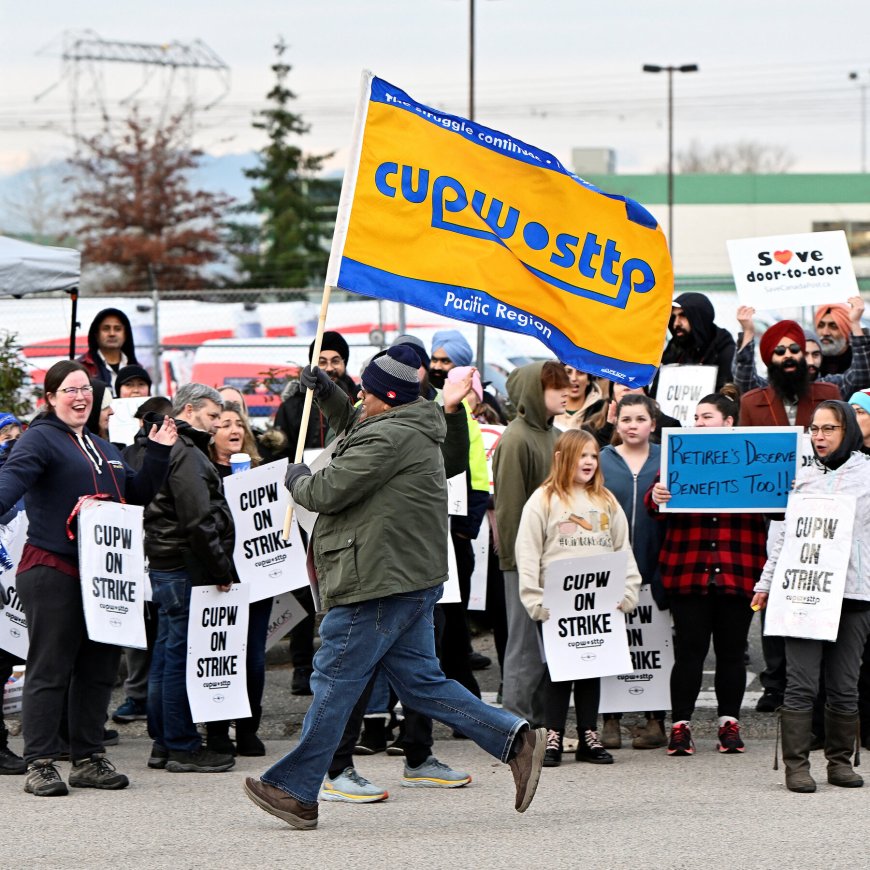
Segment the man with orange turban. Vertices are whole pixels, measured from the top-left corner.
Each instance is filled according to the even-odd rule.
[[[864,300],[857,296],[849,299],[847,304],[826,304],[818,306],[815,311],[814,322],[821,346],[822,356],[821,375],[825,375],[845,372],[852,364],[851,336],[862,336],[861,317],[864,310]]]
[[[742,396],[738,423],[743,426],[808,426],[815,406],[822,400],[840,398],[840,390],[834,383],[810,380],[805,350],[807,337],[800,325],[792,320],[782,320],[767,329],[761,338],[760,353],[768,374],[768,385],[751,390]],[[757,712],[773,712],[782,705],[786,678],[784,643],[781,638],[762,635],[762,649],[766,666],[759,676],[764,691],[756,706]]]
[[[751,390],[742,396],[740,410],[740,424],[746,426],[808,426],[816,404],[825,399],[840,399],[840,391],[834,384],[810,380],[805,353],[806,337],[800,325],[792,320],[782,320],[769,327],[761,338],[760,355],[768,370],[768,386]]]
[[[810,381],[830,382],[839,388],[844,401],[856,392],[870,387],[870,336],[859,329],[865,305],[862,297],[852,297],[847,306],[831,305],[821,306],[822,320],[830,319],[825,313],[830,309],[837,310],[840,318],[848,311],[848,323],[857,325],[857,329],[851,333],[846,351],[851,357],[851,364],[844,371],[824,373],[823,359],[840,360],[838,357],[823,357],[821,338],[813,333],[805,331],[805,353]],[[738,337],[738,350],[734,359],[733,382],[743,394],[755,388],[767,386],[767,380],[756,371],[755,360],[755,309],[750,306],[740,306],[737,310],[737,319],[742,330]],[[837,333],[841,336],[844,332],[837,326]]]

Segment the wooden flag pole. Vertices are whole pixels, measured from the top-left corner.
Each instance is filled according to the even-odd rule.
[[[316,365],[320,355],[326,319],[331,292],[331,286],[327,284],[324,288],[317,328],[311,356],[311,362],[312,366]],[[306,389],[300,428],[298,435],[294,463],[302,463],[309,420],[311,413],[313,397],[313,390]],[[289,540],[293,515],[292,501],[286,511],[282,537],[285,542]]]

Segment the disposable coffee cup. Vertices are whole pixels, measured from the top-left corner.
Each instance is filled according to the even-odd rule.
[[[235,453],[230,456],[230,463],[232,474],[240,473],[251,469],[251,458],[249,454],[245,453]]]

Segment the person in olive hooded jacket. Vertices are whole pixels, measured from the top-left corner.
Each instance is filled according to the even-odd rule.
[[[418,357],[409,346],[400,345],[373,359],[362,374],[362,404],[359,411],[322,371],[306,369],[301,380],[310,376],[316,397],[339,441],[330,465],[313,474],[304,463],[290,464],[284,481],[296,502],[318,514],[311,545],[323,607],[327,610],[320,627],[321,646],[314,658],[313,697],[297,747],[257,779],[247,777],[244,788],[249,798],[261,808],[298,829],[313,829],[318,821],[317,797],[348,717],[379,664],[404,703],[457,729],[512,769],[516,786],[516,810],[525,811],[534,795],[543,761],[545,732],[529,730],[527,723],[505,710],[489,706],[443,674],[434,653],[433,611],[447,576],[447,488],[440,446],[447,434],[442,409],[419,396]]]
[[[544,723],[543,688],[547,670],[541,659],[537,628],[519,598],[519,577],[515,554],[515,544],[523,507],[547,476],[551,468],[554,446],[560,432],[553,427],[553,418],[565,410],[570,383],[563,364],[553,361],[532,363],[514,370],[508,377],[507,386],[509,398],[517,411],[517,417],[509,424],[498,443],[493,459],[495,514],[498,537],[499,562],[504,575],[508,633],[503,669],[502,702],[505,708],[535,723]]]

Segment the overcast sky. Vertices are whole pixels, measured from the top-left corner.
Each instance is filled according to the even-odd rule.
[[[795,157],[794,171],[854,172],[860,168],[860,89],[847,75],[854,69],[870,85],[870,4],[864,0],[830,0],[824,3],[741,0],[714,3],[671,0],[585,3],[581,0],[476,0],[477,119],[569,160],[572,146],[615,147],[619,172],[653,171],[666,160],[666,76],[641,74],[641,64],[699,64],[700,73],[675,76],[676,148],[697,140],[707,147],[746,138],[788,148]],[[110,64],[62,66],[63,35],[90,29],[106,39],[150,43],[203,41],[231,67],[229,90],[218,104],[198,115],[197,145],[215,154],[248,151],[264,142],[249,122],[271,84],[272,46],[280,33],[289,44],[298,109],[313,126],[302,147],[315,152],[337,151],[331,167],[344,166],[360,70],[367,67],[423,102],[464,116],[467,110],[469,0],[249,0],[216,4],[213,0],[151,0],[141,3],[94,0],[44,0],[30,5],[0,0],[0,174],[69,153],[70,107],[75,103],[83,129],[96,122],[101,104],[113,117],[124,113],[120,101],[137,91],[152,113],[163,101],[193,95],[201,106],[221,95],[223,84],[215,73],[145,76],[143,68]]]

